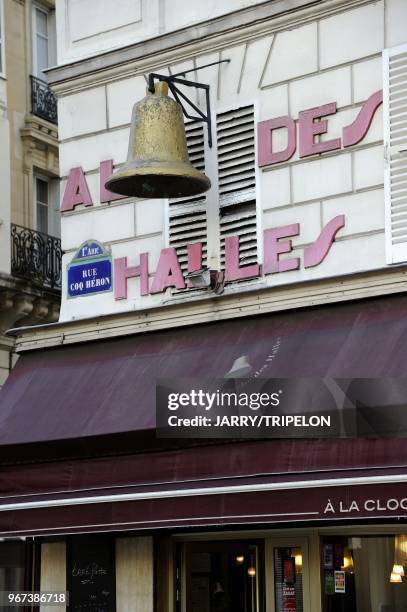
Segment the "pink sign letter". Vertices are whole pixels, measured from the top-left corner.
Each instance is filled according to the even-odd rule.
[[[202,243],[194,243],[192,244],[188,244],[187,247],[188,269],[188,273],[197,271],[202,269],[203,265],[202,260]],[[187,282],[187,287],[189,288],[194,287],[189,279]]]
[[[140,266],[127,266],[127,257],[119,258],[114,260],[115,281],[114,286],[114,295],[116,300],[127,299],[127,279],[129,278],[140,277],[140,295],[144,296],[149,294],[148,277],[148,253],[142,253],[140,256]]]
[[[343,129],[343,143],[344,147],[351,146],[360,142],[366,134],[370,126],[376,111],[382,102],[383,100],[383,93],[381,89],[370,96],[366,102],[363,105],[356,118],[352,124]]]
[[[345,215],[338,215],[329,222],[322,230],[316,242],[304,250],[304,267],[306,268],[313,267],[320,264],[324,260],[328,253],[333,242],[337,232],[345,225]]]
[[[170,287],[174,287],[178,289],[185,289],[186,287],[181,269],[175,248],[164,248],[161,252],[154,279],[151,289],[151,294],[163,292]]]
[[[277,118],[260,122],[258,124],[258,163],[260,167],[270,165],[289,160],[295,152],[296,146],[296,128],[294,120],[288,116],[282,116]],[[287,128],[287,146],[283,151],[273,152],[273,144],[272,140],[273,130],[282,128]]]
[[[92,206],[93,204],[85,176],[82,167],[77,167],[70,170],[65,190],[61,204],[61,211],[73,210],[77,206],[81,204],[85,206]]]
[[[322,106],[306,110],[299,113],[299,132],[300,158],[341,148],[341,141],[339,138],[323,142],[315,143],[315,136],[327,133],[328,123],[326,120],[314,122],[315,119],[336,113],[336,101]]]
[[[253,264],[240,267],[240,259],[239,255],[240,251],[239,236],[230,236],[225,238],[225,282],[228,282],[236,280],[240,280],[259,276],[260,269],[258,264]]]
[[[287,253],[292,251],[292,240],[278,241],[282,238],[286,238],[299,235],[300,225],[296,223],[281,227],[268,229],[264,230],[264,261],[263,270],[264,274],[281,272],[298,269],[300,264],[300,259],[294,258],[280,260],[279,255],[283,253]]]

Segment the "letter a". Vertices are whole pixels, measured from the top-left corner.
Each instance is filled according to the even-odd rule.
[[[70,170],[63,198],[61,204],[61,211],[74,210],[75,207],[81,204],[85,206],[92,206],[93,204],[86,179],[82,167],[77,167]]]
[[[328,502],[324,510],[324,514],[328,513],[326,512],[330,512],[334,513],[335,511],[330,499],[328,499]]]
[[[175,248],[164,248],[161,252],[154,279],[151,289],[151,294],[163,292],[170,287],[174,287],[178,289],[185,289],[186,287]]]

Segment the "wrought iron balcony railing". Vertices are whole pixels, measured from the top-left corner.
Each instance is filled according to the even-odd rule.
[[[31,76],[31,93],[32,113],[35,115],[47,120],[52,123],[57,124],[57,102],[56,97],[46,82],[32,75]]]
[[[62,272],[62,256],[61,243],[60,239],[47,234],[13,224],[11,224],[11,272],[13,276],[26,280],[39,287],[54,290],[61,290]]]

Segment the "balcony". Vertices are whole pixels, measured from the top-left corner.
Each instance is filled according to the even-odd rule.
[[[56,97],[46,82],[32,75],[31,76],[31,96],[32,114],[42,118],[52,123],[57,124],[57,102]]]
[[[33,285],[43,289],[47,289],[56,292],[61,292],[62,276],[62,256],[61,243],[60,239],[50,235],[13,224],[11,224],[11,272],[13,276],[27,281]]]

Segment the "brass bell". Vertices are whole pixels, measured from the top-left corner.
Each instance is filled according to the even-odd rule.
[[[168,96],[168,84],[162,81],[155,84],[155,93],[147,91],[147,95],[133,107],[127,162],[105,182],[105,186],[110,191],[128,196],[136,196],[142,198],[171,198],[192,196],[207,191],[211,185],[209,178],[192,166],[189,160],[182,108],[177,102]]]

